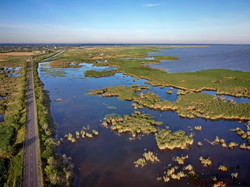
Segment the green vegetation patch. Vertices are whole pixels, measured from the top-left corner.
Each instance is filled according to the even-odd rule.
[[[12,146],[12,142],[14,137],[15,137],[15,129],[11,126],[1,125],[0,128],[0,157],[5,158],[10,158],[12,156],[14,149]]]
[[[201,156],[199,158],[200,163],[205,167],[207,167],[211,165],[212,163],[210,157],[209,157],[206,159]]]
[[[140,167],[142,168],[147,165],[148,162],[155,163],[156,163],[160,162],[159,158],[155,155],[154,154],[153,152],[149,151],[144,153],[143,152],[143,156],[144,157],[140,158],[134,162],[136,168]]]
[[[181,180],[179,179],[183,178],[188,176],[182,171],[177,172],[176,170],[180,167],[175,166],[173,167],[168,168],[168,169],[163,177],[164,182],[167,183],[172,179],[177,180]]]
[[[0,123],[0,155],[1,159],[4,159],[4,167],[0,169],[3,170],[3,175],[0,176],[1,181],[0,185],[5,186],[20,186],[22,182],[21,179],[23,162],[22,158],[23,148],[24,133],[20,133],[23,131],[26,120],[26,106],[27,72],[27,65],[26,61],[29,57],[19,56],[0,56],[0,80],[1,84],[0,89],[0,97],[2,97],[0,100],[0,114],[4,114],[4,121]],[[9,76],[9,74],[17,74],[21,76],[15,77]],[[14,70],[17,66],[19,70]],[[7,67],[8,71],[5,71]]]
[[[8,171],[6,167],[7,163],[6,162],[3,158],[0,158],[0,184],[3,184],[7,177],[7,171]]]
[[[173,132],[167,128],[169,128],[170,127],[166,127],[166,129],[163,129],[159,130],[155,136],[156,137],[156,141],[158,148],[162,150],[167,149],[174,149],[178,148],[182,149],[186,149],[191,145],[192,145],[194,141],[193,138],[193,134],[185,135],[185,132],[181,130]]]
[[[177,162],[179,165],[183,165],[186,159],[188,159],[188,155],[184,156],[176,156],[173,160]]]
[[[202,126],[196,126],[193,128],[197,131],[201,131],[202,130]]]
[[[185,165],[185,161],[188,159],[188,155],[184,156],[177,156],[172,159],[176,162],[175,163],[171,163],[166,166],[165,169],[164,173],[162,177],[158,177],[157,180],[162,180],[166,183],[170,182],[172,180],[179,180],[185,177],[193,177],[195,176],[195,172],[193,167],[191,164]]]
[[[240,147],[242,149],[246,149],[250,150],[250,121],[248,121],[245,126],[246,126],[246,131],[244,131],[238,127],[236,129],[232,129],[230,130],[234,132],[239,136],[244,140],[247,140],[247,146],[246,143],[241,144]]]
[[[168,56],[153,56],[154,59],[158,61],[161,60],[178,60],[179,58],[178,57]]]
[[[73,143],[77,141],[76,140],[80,139],[80,138],[84,139],[87,138],[91,138],[96,137],[99,133],[98,131],[94,130],[94,129],[90,131],[90,129],[85,127],[82,127],[84,128],[80,131],[76,131],[75,133],[75,137],[74,135],[70,133],[66,134],[65,134],[64,138]],[[60,143],[63,141],[61,138]]]
[[[228,171],[228,167],[222,165],[221,164],[218,168],[219,171],[223,171],[224,172]]]
[[[50,67],[55,68],[78,68],[83,66],[79,65],[79,63],[71,62],[63,61],[57,60],[59,61],[51,61],[53,62],[49,63]]]
[[[84,72],[85,77],[97,77],[95,78],[109,76],[114,75],[119,71],[115,70],[108,70],[96,71],[92,70],[88,70]]]
[[[113,131],[115,131],[121,134],[124,133],[129,133],[134,138],[139,134],[147,134],[154,133],[157,131],[155,126],[160,125],[162,125],[162,122],[156,121],[148,114],[140,114],[139,112],[128,115],[124,115],[123,117],[119,116],[106,116],[102,125],[107,128],[110,124],[110,129]]]
[[[171,110],[176,112],[179,116],[184,117],[191,118],[198,117],[215,120],[217,119],[250,120],[250,104],[248,103],[234,104],[230,102],[225,102],[217,100],[214,96],[203,93],[191,93],[179,96],[175,102],[171,102],[167,100],[163,100],[157,95],[152,92],[144,93],[143,92],[139,93],[138,92],[137,88],[134,88],[122,86],[115,86],[107,88],[94,90],[90,91],[90,95],[98,94],[106,97],[110,97],[117,96],[121,100],[135,101],[142,106],[152,109],[163,111]]]
[[[205,140],[211,145],[215,145],[220,144],[222,147],[232,149],[238,146],[240,144],[238,144],[234,142],[229,142],[227,145],[224,139],[219,139],[219,138],[217,135],[215,139],[214,140],[214,141]],[[245,149],[249,149],[249,147],[247,146],[245,147],[244,148],[245,144],[240,145],[242,146],[244,146],[240,148]]]
[[[217,135],[213,141],[205,140],[211,145],[215,145],[220,144],[222,147],[227,148],[228,146],[225,141],[224,139],[220,139]]]
[[[179,96],[177,100],[174,104],[178,107],[177,112],[180,116],[193,118],[195,116],[204,118],[209,119],[239,119],[246,120],[250,119],[250,104],[248,103],[234,104],[230,102],[223,102],[216,100],[214,96],[203,93],[192,93],[180,96]]]
[[[133,88],[128,87],[124,86],[113,86],[115,87],[111,87],[102,89],[91,90],[89,94],[90,95],[94,95],[98,94],[103,96],[105,97],[109,97],[118,96],[118,99],[121,100],[133,100],[137,97],[138,97],[135,92],[135,89]]]

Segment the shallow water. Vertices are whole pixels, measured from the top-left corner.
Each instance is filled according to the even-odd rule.
[[[170,73],[188,72],[192,72],[209,69],[225,69],[242,71],[246,72],[250,72],[250,45],[210,45],[210,47],[191,47],[181,48],[163,49],[158,53],[149,53],[148,56],[175,56],[180,58],[176,61],[161,61],[161,64],[154,64],[149,66],[153,67],[163,69]]]
[[[0,114],[0,122],[3,122],[4,120],[4,115],[2,114]]]
[[[0,72],[4,72],[13,71],[15,72],[7,73],[8,78],[9,77],[16,77],[23,76],[19,73],[21,69],[21,67],[4,67],[4,69],[2,70],[0,70]]]
[[[236,103],[236,104],[245,103],[250,103],[250,98],[242,97],[236,97],[224,95],[217,95],[215,91],[201,91],[201,93],[205,93],[211,95],[215,95],[217,99],[219,97],[224,97],[226,102],[227,101],[230,99],[234,100]]]
[[[132,101],[120,101],[113,97],[102,97],[94,95],[86,95],[90,89],[96,89],[119,85],[130,86],[134,84],[149,86],[149,90],[144,92],[152,91],[159,95],[163,99],[174,101],[177,99],[177,89],[173,89],[173,94],[167,94],[165,91],[171,88],[165,88],[153,87],[144,83],[145,79],[138,79],[118,73],[112,76],[100,78],[94,78],[84,77],[84,71],[94,69],[100,71],[108,68],[104,67],[95,67],[89,64],[85,64],[80,68],[49,68],[48,63],[41,63],[39,67],[39,75],[49,93],[51,101],[51,110],[54,120],[57,125],[57,138],[63,137],[67,133],[73,133],[77,130],[81,130],[83,126],[88,126],[99,131],[99,135],[93,139],[80,139],[75,143],[65,142],[58,149],[59,153],[71,156],[75,167],[74,171],[76,175],[74,186],[196,186],[207,181],[211,181],[211,177],[216,175],[219,180],[225,180],[229,184],[236,186],[242,184],[250,185],[248,178],[250,175],[250,151],[245,150],[241,150],[237,147],[232,150],[223,148],[219,145],[212,146],[205,141],[205,139],[212,141],[217,136],[225,139],[227,144],[232,141],[243,144],[243,140],[235,133],[229,130],[233,128],[240,127],[245,131],[245,124],[235,121],[227,121],[223,120],[215,121],[211,121],[198,118],[192,119],[180,118],[175,112],[161,112],[144,108],[138,111],[151,114],[158,121],[165,122],[160,128],[169,126],[172,131],[183,130],[188,134],[194,132],[194,144],[187,150],[162,151],[158,150],[155,140],[153,135],[145,135],[133,141],[129,140],[130,135],[119,135],[111,131],[102,127],[100,122],[107,114],[116,113],[123,115],[133,113],[134,110],[131,105]],[[157,181],[156,178],[163,175],[165,166],[170,163],[174,163],[172,159],[175,156],[185,155],[188,154],[189,158],[187,162],[193,165],[196,172],[201,175],[198,179],[192,180],[188,178],[178,181],[172,181],[166,184],[161,181]],[[161,162],[157,164],[149,164],[143,168],[135,168],[133,162],[140,158],[146,149],[157,154]],[[210,157],[212,161],[212,166],[208,168],[202,167],[198,160],[199,156]],[[221,164],[232,168],[230,172],[222,173],[217,170],[218,166]],[[235,171],[239,173],[239,179],[232,180],[230,174]],[[194,130],[194,126],[203,126],[200,132]],[[201,141],[204,145],[200,148],[196,141]],[[61,102],[54,102],[58,98],[62,98]],[[244,100],[235,102],[246,102]],[[58,75],[53,72],[60,72]]]

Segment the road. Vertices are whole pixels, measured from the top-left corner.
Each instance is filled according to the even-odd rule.
[[[38,162],[36,153],[37,145],[36,147],[37,141],[37,139],[35,131],[35,117],[34,102],[33,87],[34,89],[33,81],[32,58],[30,58],[28,68],[28,80],[27,101],[27,112],[26,133],[26,141],[24,150],[24,165],[23,182],[23,186],[26,187],[39,187],[38,176]]]

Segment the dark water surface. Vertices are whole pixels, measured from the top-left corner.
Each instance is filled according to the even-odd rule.
[[[211,121],[198,118],[192,119],[181,118],[173,112],[162,112],[151,110],[144,108],[139,111],[151,114],[158,121],[164,122],[161,128],[169,126],[172,131],[183,130],[187,133],[194,132],[194,144],[187,150],[159,151],[156,145],[155,139],[153,135],[145,135],[133,141],[129,140],[129,135],[119,135],[109,130],[102,127],[100,122],[107,114],[116,113],[123,115],[133,113],[132,102],[128,101],[119,101],[116,97],[107,98],[94,95],[86,95],[89,89],[96,89],[119,85],[130,86],[134,84],[145,85],[149,86],[150,90],[161,96],[161,98],[173,101],[177,100],[176,89],[173,90],[174,93],[170,95],[166,93],[167,88],[162,89],[145,84],[143,79],[135,80],[131,77],[118,73],[116,75],[102,78],[88,78],[84,77],[84,71],[92,69],[99,70],[107,69],[104,67],[94,67],[89,64],[85,64],[80,68],[69,68],[65,69],[57,68],[49,68],[48,63],[41,63],[39,67],[39,75],[49,93],[51,101],[51,110],[54,120],[57,125],[57,138],[63,137],[67,133],[73,133],[77,130],[81,130],[83,126],[88,126],[99,131],[99,135],[95,138],[91,139],[78,140],[75,144],[67,141],[60,146],[58,152],[71,156],[75,167],[75,173],[76,177],[74,186],[165,186],[202,186],[203,182],[211,181],[211,176],[216,176],[220,180],[224,180],[232,186],[250,186],[249,175],[250,177],[250,151],[245,150],[241,150],[237,147],[231,150],[223,148],[219,145],[212,146],[204,140],[207,139],[212,141],[217,136],[226,140],[227,144],[232,141],[239,143],[245,142],[235,133],[229,130],[233,128],[239,127],[245,130],[245,123],[221,120],[217,121]],[[172,159],[175,156],[187,155],[189,155],[185,165],[192,164],[196,173],[201,174],[195,181],[187,177],[182,180],[173,180],[166,184],[161,181],[157,181],[156,178],[163,175],[165,167],[171,163],[175,164]],[[142,156],[145,150],[152,151],[157,154],[161,162],[157,164],[149,164],[143,168],[135,168],[133,162]],[[178,56],[188,58],[189,51],[197,50],[202,52],[197,54],[201,56],[205,55],[204,59],[208,58],[212,48],[169,49],[167,55]],[[200,155],[205,158],[210,157],[212,161],[211,167],[206,168],[201,166],[199,159]],[[221,164],[232,168],[230,172],[220,173],[217,169]],[[230,174],[233,172],[239,172],[239,179],[232,180]],[[234,66],[247,70],[247,66],[236,61],[240,65]],[[193,130],[194,126],[202,126],[202,130],[199,132]],[[196,57],[192,56],[189,61],[195,66],[193,60]],[[202,142],[203,146],[199,147],[197,144],[198,140]],[[62,98],[62,102],[54,102],[58,98]],[[245,99],[237,102],[246,102]],[[177,61],[172,63],[185,63]],[[173,64],[172,70],[176,72]]]

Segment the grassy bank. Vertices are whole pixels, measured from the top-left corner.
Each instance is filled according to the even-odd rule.
[[[41,56],[34,59],[34,63],[33,67],[34,79],[35,94],[37,110],[38,123],[40,143],[41,153],[42,168],[43,172],[44,186],[71,186],[72,182],[72,171],[73,167],[68,158],[64,155],[61,156],[56,153],[56,148],[58,144],[54,138],[55,134],[55,127],[53,123],[53,119],[50,113],[50,100],[47,91],[43,89],[44,86],[39,77],[37,69],[38,67],[38,63],[45,57]]]

